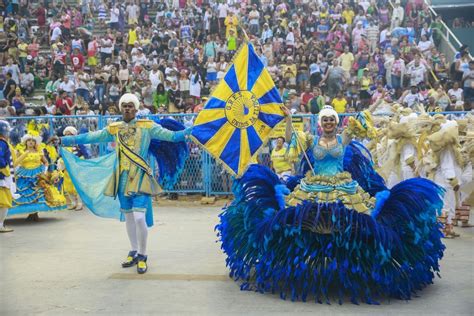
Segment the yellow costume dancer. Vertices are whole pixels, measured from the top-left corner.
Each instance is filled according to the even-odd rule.
[[[66,195],[69,200],[68,210],[82,210],[83,208],[82,202],[79,197],[75,187],[71,179],[69,174],[65,168],[62,158],[58,163],[58,169],[62,172],[64,180],[63,185],[64,194]],[[89,158],[87,151],[83,145],[78,145],[80,146],[65,147],[65,151],[66,150],[73,153],[79,157]],[[74,136],[78,134],[77,130],[74,126],[69,126],[64,129],[63,134],[65,136]]]
[[[38,220],[38,216],[37,212],[46,211],[59,210],[64,209],[66,205],[64,196],[58,188],[59,184],[59,180],[58,175],[44,174],[47,169],[48,163],[42,149],[40,149],[41,137],[27,134],[22,138],[21,147],[25,148],[17,153],[15,177],[19,197],[13,201],[12,206],[8,215],[21,214],[31,214],[28,219]]]

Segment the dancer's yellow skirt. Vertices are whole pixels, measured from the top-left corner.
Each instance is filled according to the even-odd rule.
[[[64,187],[64,193],[70,195],[77,195],[77,192],[67,171],[65,169],[63,174],[64,176],[63,189]]]
[[[5,187],[0,187],[0,208],[11,208],[12,206],[12,195],[10,189]]]

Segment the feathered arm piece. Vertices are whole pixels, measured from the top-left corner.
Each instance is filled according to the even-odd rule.
[[[185,162],[189,154],[188,146],[185,141],[177,142],[171,142],[154,139],[150,142],[149,152],[156,160],[159,168],[158,183],[166,190],[172,189],[177,182],[184,168]],[[155,122],[165,128],[172,131],[178,131],[186,129],[181,123],[171,119],[162,119],[160,120],[156,120]]]
[[[346,129],[346,135],[353,138],[366,138],[373,139],[377,137],[377,132],[374,126],[372,117],[369,111],[365,110],[357,114],[356,117],[350,117],[348,125]]]
[[[292,137],[287,150],[288,158],[290,162],[297,162],[303,152],[310,148],[313,141],[313,139],[312,135],[307,134],[303,132],[297,131],[299,132],[293,132]]]

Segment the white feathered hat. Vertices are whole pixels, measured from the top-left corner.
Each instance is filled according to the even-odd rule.
[[[36,145],[40,145],[42,142],[42,138],[39,136],[34,136],[30,134],[25,134],[21,139],[21,143],[26,144],[27,141],[31,139],[35,141],[36,143]]]
[[[139,108],[140,103],[138,98],[135,94],[129,93],[123,94],[119,101],[119,108],[121,109],[123,103],[128,103],[132,102],[134,105],[136,110],[140,109]]]
[[[321,127],[322,123],[322,118],[325,117],[331,117],[331,116],[335,117],[336,122],[338,125],[339,121],[339,118],[338,113],[334,110],[332,106],[326,105],[321,109],[321,110],[318,115],[318,122]]]

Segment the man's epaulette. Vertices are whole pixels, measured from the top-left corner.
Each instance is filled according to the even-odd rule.
[[[107,127],[108,132],[113,135],[117,134],[120,126],[124,123],[122,122],[111,122]]]
[[[154,124],[154,121],[147,119],[140,119],[136,121],[136,124],[138,128],[152,128]]]

